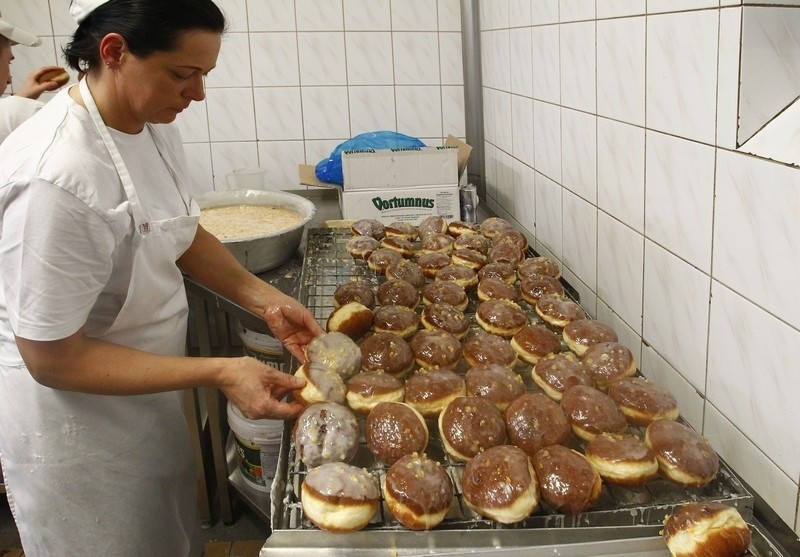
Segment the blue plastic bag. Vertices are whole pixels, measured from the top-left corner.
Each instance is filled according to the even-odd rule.
[[[378,131],[363,133],[354,137],[337,146],[328,158],[321,161],[316,165],[315,170],[316,177],[321,181],[335,184],[344,185],[341,157],[342,151],[368,151],[382,149],[396,149],[425,147],[424,143],[419,139],[400,133],[392,131]]]

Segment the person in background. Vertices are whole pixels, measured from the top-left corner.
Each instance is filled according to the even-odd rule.
[[[22,86],[18,88],[14,95],[0,99],[0,143],[4,140],[13,130],[42,107],[43,103],[37,101],[43,92],[56,90],[64,84],[50,80],[42,80],[43,76],[60,69],[58,66],[43,66],[29,74]],[[0,15],[0,96],[4,93],[11,80],[10,63],[15,59],[11,47],[17,44],[28,46],[38,46],[42,43],[38,37],[11,24]]]
[[[301,362],[308,342],[324,332],[307,308],[245,270],[216,238],[198,225],[199,210],[191,194],[181,141],[174,120],[192,102],[204,100],[204,78],[216,65],[225,26],[224,15],[211,0],[72,0],[69,10],[79,25],[64,52],[70,68],[86,74],[77,84],[59,93],[0,145],[0,454],[9,499],[26,556],[83,555],[110,557],[179,557],[201,555],[196,484],[189,434],[182,403],[184,388],[217,387],[249,418],[294,418],[303,407],[283,400],[289,391],[303,387],[304,381],[248,357],[206,358],[185,356],[188,308],[182,273],[263,318],[274,336]]]

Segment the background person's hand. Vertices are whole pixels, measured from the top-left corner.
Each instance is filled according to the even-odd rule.
[[[38,99],[45,91],[53,91],[60,88],[63,85],[55,81],[45,81],[40,83],[41,77],[49,72],[61,69],[59,66],[43,66],[32,72],[28,75],[23,83],[19,88],[15,88],[15,95],[18,96],[33,99]]]

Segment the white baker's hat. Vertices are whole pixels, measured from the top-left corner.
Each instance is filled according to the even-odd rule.
[[[12,44],[21,44],[27,46],[39,46],[41,43],[41,39],[35,35],[29,32],[16,27],[6,20],[0,17],[0,34],[10,40]]]
[[[79,24],[83,21],[98,7],[106,3],[111,0],[70,0],[70,6],[69,11],[75,21]]]

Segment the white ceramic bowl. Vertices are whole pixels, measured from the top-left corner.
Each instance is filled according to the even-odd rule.
[[[232,190],[209,192],[196,199],[201,209],[235,205],[264,205],[291,209],[297,211],[303,218],[298,224],[291,228],[278,233],[268,234],[232,241],[223,242],[241,264],[254,273],[259,273],[276,268],[290,259],[295,253],[301,241],[304,229],[314,216],[316,208],[312,202],[300,196],[291,193],[261,190]]]

